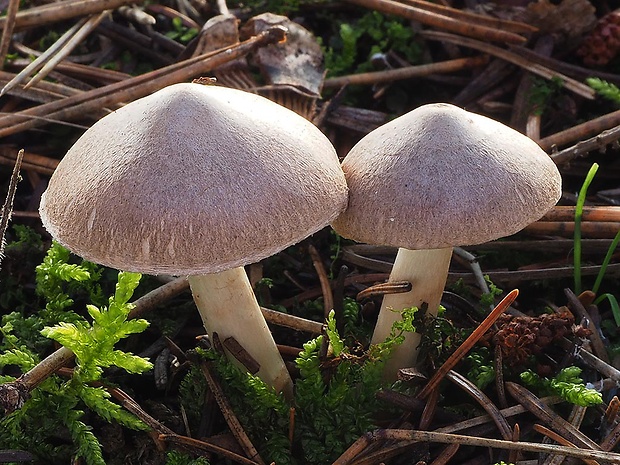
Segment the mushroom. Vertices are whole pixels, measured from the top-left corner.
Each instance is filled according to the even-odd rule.
[[[232,336],[260,366],[257,375],[280,392],[290,395],[292,391],[291,379],[263,317],[243,267],[272,255],[300,241],[329,224],[347,205],[347,186],[334,148],[320,130],[299,115],[262,97],[241,91],[217,86],[184,83],[170,86],[127,105],[101,119],[83,134],[62,159],[41,199],[40,214],[44,226],[57,241],[84,258],[113,268],[150,274],[188,275],[193,295],[209,336],[216,332],[222,342]]]
[[[385,295],[371,342],[380,342],[388,338],[393,323],[401,318],[400,310],[427,304],[427,314],[436,316],[447,277],[453,246],[478,244],[513,234],[538,219],[555,205],[561,194],[561,177],[554,163],[538,145],[526,136],[492,119],[469,112],[452,105],[439,103],[422,106],[372,131],[354,146],[344,159],[342,165],[349,188],[349,203],[345,212],[331,224],[341,236],[370,244],[399,247],[389,281],[411,281],[411,292]],[[394,379],[399,368],[415,366],[420,338],[419,333],[409,334],[386,365],[385,377]]]

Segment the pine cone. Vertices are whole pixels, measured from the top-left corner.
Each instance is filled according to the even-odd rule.
[[[535,317],[524,316],[520,317],[504,314],[498,320],[497,324],[500,329],[492,336],[492,340],[502,351],[503,359],[506,364],[515,367],[524,365],[530,356],[540,354],[552,343],[571,333],[574,322],[574,318],[572,314],[566,307],[562,307],[559,312],[551,314],[545,314]]]
[[[581,57],[584,63],[589,66],[603,66],[608,64],[620,51],[620,8],[600,18],[595,27],[584,39],[576,54]]]

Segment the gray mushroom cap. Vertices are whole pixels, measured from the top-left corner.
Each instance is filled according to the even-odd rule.
[[[430,249],[477,244],[513,234],[543,216],[561,197],[561,176],[550,157],[530,138],[492,119],[466,111],[450,104],[429,104],[418,108],[372,131],[350,150],[342,164],[349,187],[349,204],[346,210],[332,225],[340,235],[361,242],[414,249]]]
[[[84,258],[114,268],[153,274],[198,274],[213,273],[258,261],[298,242],[327,225],[347,206],[347,186],[335,151],[329,140],[311,123],[294,113],[262,97],[233,89],[195,84],[176,84],[131,103],[101,119],[82,135],[61,161],[41,199],[40,212],[43,224],[57,241]]]

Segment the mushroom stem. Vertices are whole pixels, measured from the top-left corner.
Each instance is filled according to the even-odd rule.
[[[389,294],[384,297],[372,339],[372,343],[382,342],[389,336],[393,323],[401,319],[401,310],[413,307],[421,307],[424,302],[428,305],[426,314],[435,316],[439,307],[443,291],[447,278],[449,266],[452,254],[452,248],[448,248],[421,250],[411,250],[404,248],[399,248],[394,265],[390,274],[389,281],[410,281],[413,289],[407,293]],[[384,375],[387,380],[396,380],[398,369],[415,366],[421,338],[420,333],[407,333],[405,337],[405,341],[397,347],[391,357],[386,363]]]
[[[277,392],[282,392],[286,398],[291,399],[293,390],[292,380],[263,316],[245,271],[243,267],[237,267],[219,273],[189,276],[188,279],[194,300],[210,338],[216,333],[221,341],[232,336],[261,367],[256,374],[267,384],[274,387]],[[231,353],[227,353],[229,359],[238,365],[242,366]]]

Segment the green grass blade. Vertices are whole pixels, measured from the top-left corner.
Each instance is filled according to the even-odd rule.
[[[595,282],[592,288],[592,291],[597,294],[608,265],[618,244],[620,241],[620,229],[616,234],[607,252],[600,269]]]
[[[579,193],[575,211],[574,245],[574,291],[578,296],[582,291],[581,268],[581,220],[586,197],[586,193],[598,169],[599,165],[595,162],[591,167],[586,177]]]
[[[595,305],[598,305],[602,300],[606,299],[609,301],[612,312],[616,326],[620,326],[620,306],[615,296],[609,293],[605,293],[598,297],[594,302]]]

